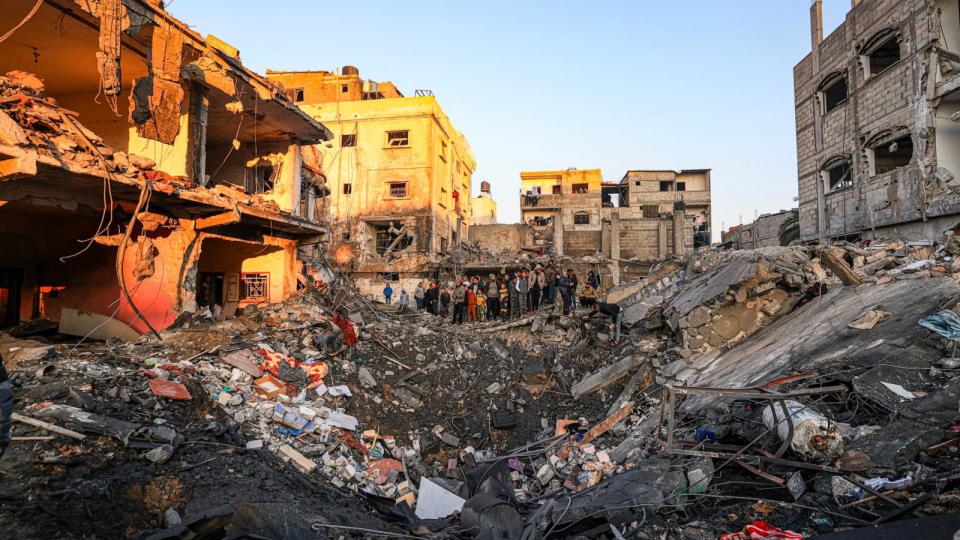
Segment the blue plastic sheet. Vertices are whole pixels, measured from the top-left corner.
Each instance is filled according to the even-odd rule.
[[[943,310],[935,314],[922,319],[917,323],[922,327],[928,329],[946,338],[953,340],[960,340],[960,316],[950,310]]]

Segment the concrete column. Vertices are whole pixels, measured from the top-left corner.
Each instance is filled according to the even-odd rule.
[[[610,223],[610,251],[609,256],[611,259],[618,260],[620,259],[620,242],[619,209],[615,209],[611,212]]]
[[[814,74],[818,73],[820,68],[819,57],[819,44],[824,40],[823,23],[823,17],[822,0],[814,0],[811,6],[810,11],[811,39],[813,70]]]
[[[564,252],[564,243],[563,226],[560,213],[554,214],[554,252],[556,256],[563,256]]]
[[[666,258],[668,254],[667,245],[667,241],[668,237],[667,232],[667,222],[663,219],[658,219],[658,259],[662,259]]]
[[[682,255],[686,253],[685,238],[685,212],[682,210],[674,210],[673,215],[673,253],[676,255]]]

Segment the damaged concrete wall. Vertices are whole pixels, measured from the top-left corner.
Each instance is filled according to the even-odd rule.
[[[944,166],[957,164],[957,147],[938,143],[940,126],[946,139],[952,138],[948,123],[937,119],[953,109],[957,70],[948,69],[944,78],[943,58],[954,58],[957,51],[949,51],[953,25],[942,26],[938,9],[956,3],[921,1],[864,0],[856,4],[839,27],[824,40],[812,39],[815,50],[794,68],[795,85],[801,238],[806,241],[863,233],[867,236],[927,234],[929,227],[912,224],[960,212],[960,194],[953,178],[960,172]],[[830,172],[839,173],[841,164],[849,166],[849,183],[833,183]],[[909,156],[909,163],[890,165],[884,162],[888,152]],[[900,59],[888,66],[876,62],[883,55],[898,54]],[[897,143],[898,136],[910,137]],[[943,230],[932,235],[939,239]]]
[[[523,246],[534,246],[534,228],[528,225],[521,223],[517,224],[500,224],[472,225],[469,230],[469,241],[474,242],[479,242],[481,248],[497,253],[505,251],[512,253],[519,252]]]

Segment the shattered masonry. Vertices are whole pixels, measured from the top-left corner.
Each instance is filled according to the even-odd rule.
[[[216,307],[230,313],[249,303],[280,302],[295,292],[303,274],[297,248],[326,239],[327,228],[314,208],[326,194],[322,174],[304,165],[302,146],[331,138],[330,131],[301,112],[272,83],[241,66],[238,54],[214,37],[205,40],[151,2],[45,3],[16,35],[40,51],[40,63],[26,57],[23,46],[9,41],[0,46],[0,106],[0,154],[3,164],[0,197],[0,279],[10,292],[0,316],[0,325],[41,318],[59,322],[65,334],[125,337],[170,326],[181,312]],[[21,17],[28,4],[18,1],[25,9],[10,9],[7,18]],[[16,70],[29,65],[32,73]]]

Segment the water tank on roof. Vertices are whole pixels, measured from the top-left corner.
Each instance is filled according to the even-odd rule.
[[[487,181],[482,181],[480,185],[480,189],[481,193],[487,193],[489,194],[491,190],[491,184]]]
[[[341,72],[342,75],[355,75],[359,76],[359,69],[354,66],[346,65],[342,67]]]

